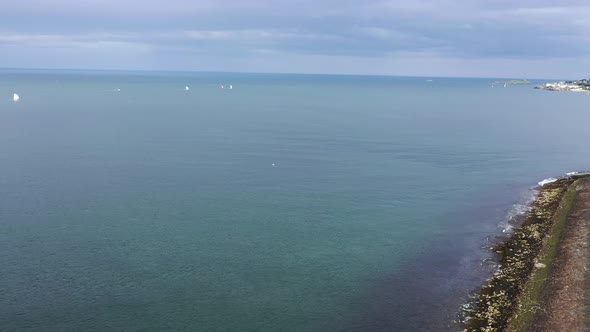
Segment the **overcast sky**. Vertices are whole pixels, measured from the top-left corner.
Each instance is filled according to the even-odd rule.
[[[590,76],[590,1],[586,0],[351,0],[61,0],[4,0],[0,13],[0,68],[21,68],[125,69],[358,74],[436,76],[557,78],[581,78]]]

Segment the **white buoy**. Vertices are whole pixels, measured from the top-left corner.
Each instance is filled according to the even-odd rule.
[[[185,90],[188,91],[190,90],[189,86],[185,86]]]
[[[20,99],[19,95],[15,93],[13,95],[13,100],[14,102],[18,102]]]

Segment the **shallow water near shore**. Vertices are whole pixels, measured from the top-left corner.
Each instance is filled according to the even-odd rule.
[[[490,254],[482,249],[488,237],[499,234],[515,203],[522,203],[537,182],[569,171],[590,169],[588,95],[539,91],[530,85],[490,88],[494,79],[442,79],[350,76],[174,73],[25,71],[4,70],[0,72],[0,260],[0,330],[37,329],[72,330],[88,329],[319,330],[457,330],[452,323],[462,302],[488,275],[490,268],[479,263]],[[20,95],[19,103],[11,101],[14,92]]]

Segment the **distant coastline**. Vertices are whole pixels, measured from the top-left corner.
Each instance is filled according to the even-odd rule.
[[[498,81],[497,81],[491,84],[493,85],[522,85],[531,84],[533,83],[525,79],[521,80],[516,80]]]
[[[562,91],[583,92],[590,93],[590,79],[582,79],[575,81],[565,81],[550,83],[546,83],[542,85],[534,87],[537,89],[552,91]]]

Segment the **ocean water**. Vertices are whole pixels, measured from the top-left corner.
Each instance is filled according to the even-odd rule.
[[[524,210],[532,188],[539,180],[590,167],[589,95],[534,90],[530,85],[491,88],[492,79],[457,79],[300,75],[2,70],[0,79],[0,330],[212,330],[237,331],[458,330],[454,321],[460,306],[493,269],[481,261],[491,256],[485,248],[515,211]],[[22,98],[17,104],[12,101],[14,91]]]

